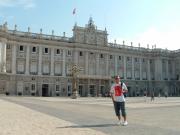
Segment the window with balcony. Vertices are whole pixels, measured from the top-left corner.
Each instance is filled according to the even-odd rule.
[[[24,63],[20,61],[19,61],[17,65],[17,73],[20,74],[24,74]]]
[[[47,63],[43,64],[43,75],[49,75],[49,65],[50,64]]]
[[[37,62],[31,62],[30,69],[30,73],[34,75],[38,74],[37,73]]]
[[[55,64],[55,75],[58,76],[62,75],[62,72],[61,65],[62,64],[59,63]]]

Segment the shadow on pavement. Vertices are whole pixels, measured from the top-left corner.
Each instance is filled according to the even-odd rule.
[[[94,125],[77,125],[71,126],[57,127],[58,128],[85,128],[98,127],[108,127],[119,126],[116,124],[98,124]]]

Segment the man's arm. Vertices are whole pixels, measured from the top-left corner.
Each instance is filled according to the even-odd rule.
[[[128,91],[127,87],[124,82],[122,88],[123,89],[123,93],[127,93]]]
[[[114,98],[113,93],[110,93],[110,95],[112,99],[113,103],[115,101]]]
[[[112,86],[110,91],[110,95],[112,99],[113,103],[114,101],[114,95],[113,90],[113,86]]]

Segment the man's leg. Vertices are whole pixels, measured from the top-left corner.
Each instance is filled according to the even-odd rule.
[[[123,125],[127,125],[128,123],[127,122],[127,118],[125,106],[125,102],[121,102],[120,108],[121,110],[124,121]]]
[[[120,102],[114,102],[114,107],[116,115],[117,116],[119,121],[118,122],[117,124],[119,124],[117,125],[121,124],[121,120],[120,111]]]

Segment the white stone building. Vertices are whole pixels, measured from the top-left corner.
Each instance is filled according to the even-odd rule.
[[[145,48],[140,47],[133,47],[131,43],[130,47],[124,43],[121,45],[114,43],[108,43],[108,35],[106,30],[98,30],[94,24],[92,18],[90,18],[88,24],[84,27],[74,26],[73,31],[73,36],[69,38],[64,35],[62,37],[58,36],[55,36],[53,30],[51,35],[44,35],[41,28],[40,33],[32,33],[29,27],[27,32],[22,32],[17,30],[17,26],[15,26],[14,30],[8,30],[7,23],[0,26],[0,93],[4,93],[12,95],[23,95],[46,96],[70,96],[72,92],[72,82],[71,67],[75,64],[84,69],[77,75],[77,88],[80,96],[105,96],[109,90],[112,82],[112,76],[116,75],[120,75],[123,81],[127,84],[129,91],[128,96],[141,96],[146,90],[149,95],[153,90],[156,95],[167,93],[171,96],[180,96],[180,85],[179,81],[180,69],[180,50],[172,51],[155,48],[151,49],[149,47]]]

